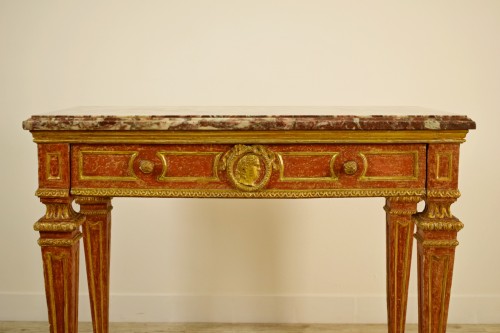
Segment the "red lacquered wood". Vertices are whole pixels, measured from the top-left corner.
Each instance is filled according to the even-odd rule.
[[[433,144],[428,147],[427,195],[425,210],[416,216],[417,231],[415,235],[418,245],[419,321],[419,333],[442,333],[446,332],[449,305],[455,253],[455,249],[458,244],[457,237],[457,232],[462,229],[463,225],[451,212],[450,205],[455,202],[459,195],[457,188],[458,182],[458,162],[459,144]]]
[[[268,182],[263,189],[283,190],[338,189],[348,188],[357,189],[397,188],[417,189],[425,187],[426,149],[425,144],[399,144],[371,145],[355,144],[349,145],[303,144],[293,145],[265,145],[265,149],[273,154],[273,169]],[[170,189],[227,190],[235,189],[228,176],[224,159],[235,145],[75,145],[72,150],[72,188]],[[346,174],[344,166],[348,161],[357,164],[357,170],[351,174]],[[140,168],[143,162],[151,163],[152,171],[145,172]],[[264,176],[265,166],[261,158],[261,175],[258,181]]]
[[[458,169],[459,147],[469,129],[475,129],[475,123],[465,116],[413,115],[405,116],[383,115],[334,115],[345,108],[319,107],[240,108],[230,107],[203,108],[207,114],[200,116],[182,116],[190,110],[201,111],[196,108],[127,109],[133,112],[142,111],[135,115],[120,115],[121,108],[83,108],[55,116],[34,116],[23,123],[24,128],[31,131],[38,146],[38,169],[39,187],[36,194],[47,207],[46,213],[34,226],[40,232],[46,292],[51,333],[77,333],[78,259],[80,228],[83,224],[84,244],[94,333],[107,333],[109,316],[109,280],[111,224],[111,196],[164,197],[258,197],[263,198],[344,197],[386,196],[387,302],[389,333],[404,333],[413,232],[415,224],[418,247],[419,333],[442,333],[446,331],[457,232],[464,226],[451,214],[450,206],[458,197]],[[220,115],[232,110],[246,115],[274,111],[310,114],[316,110],[325,115],[309,116],[242,116]],[[423,196],[427,205],[423,212],[415,214],[417,203]],[[72,195],[78,195],[81,213],[72,210]],[[388,110],[408,112],[399,107]]]
[[[47,213],[33,227],[40,232],[40,238],[38,242],[41,248],[44,271],[44,277],[50,328],[51,333],[77,332],[78,310],[79,242],[81,237],[80,226],[84,218],[72,210],[72,198],[40,198],[47,208]]]
[[[84,214],[86,219],[83,225],[83,239],[87,273],[87,279],[89,291],[93,329],[94,333],[107,333],[109,328],[109,283],[110,261],[111,221],[111,198],[89,197],[77,198],[76,202],[80,205],[80,213]]]
[[[70,144],[38,144],[38,171],[39,189],[69,189],[70,183],[70,167],[69,162],[70,148]]]
[[[407,306],[408,290],[411,262],[414,227],[413,216],[417,210],[417,203],[422,199],[419,197],[392,197],[386,199],[386,206],[385,204],[386,215],[387,277],[387,299],[388,331],[391,333],[400,333],[404,332]]]

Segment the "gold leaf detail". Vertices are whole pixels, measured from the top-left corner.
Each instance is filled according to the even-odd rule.
[[[434,198],[459,198],[461,194],[459,190],[454,189],[442,190],[438,190],[434,189],[436,190],[427,190],[427,197]]]
[[[46,203],[46,211],[44,219],[47,220],[71,220],[75,218],[78,214],[72,208],[71,204],[67,203]]]
[[[421,196],[425,194],[425,189],[397,189],[393,188],[383,189],[325,189],[303,190],[269,190],[254,192],[248,192],[233,190],[203,190],[181,189],[140,189],[118,188],[77,188],[72,190],[72,194],[86,196],[134,197],[162,197],[195,198],[313,198],[346,197],[387,197],[410,196]]]
[[[418,211],[415,209],[397,209],[391,208],[387,206],[384,206],[384,210],[389,214],[394,215],[413,215]]]
[[[83,207],[80,211],[81,214],[86,215],[106,215],[111,211],[112,207],[111,207],[108,209],[97,210],[91,209],[83,209]]]
[[[37,191],[35,193],[36,196],[41,197],[68,197],[69,195],[69,190],[67,189],[37,189]]]
[[[459,242],[456,240],[422,240],[417,237],[416,238],[422,243],[420,244],[424,247],[455,247],[459,245]]]
[[[270,179],[273,169],[277,170],[276,159],[276,154],[265,147],[261,145],[248,146],[239,144],[235,146],[223,156],[221,163],[221,169],[227,171],[228,178],[237,189],[244,191],[256,191],[260,190],[266,186]],[[264,172],[260,169],[264,166]]]
[[[425,231],[457,231],[461,230],[464,226],[464,224],[458,220],[454,221],[440,221],[436,222],[427,220],[422,221],[418,219],[416,223],[418,228]]]
[[[76,236],[71,239],[47,239],[41,238],[38,240],[38,244],[43,247],[44,246],[59,246],[63,247],[72,246],[81,239],[82,235],[83,234],[79,233]]]
[[[420,196],[401,196],[399,197],[391,197],[390,199],[391,201],[400,202],[408,202],[417,203],[421,201],[422,201],[423,198]]]
[[[35,223],[33,227],[35,231],[61,232],[71,232],[79,229],[79,228],[85,219],[82,215],[81,217],[74,222],[49,222],[39,221]]]
[[[81,205],[82,204],[106,204],[111,198],[106,196],[102,197],[91,196],[87,197],[77,197],[75,200],[76,203]]]

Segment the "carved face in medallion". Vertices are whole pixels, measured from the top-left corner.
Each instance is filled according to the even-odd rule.
[[[235,169],[235,177],[238,182],[244,185],[251,186],[255,186],[259,178],[260,178],[261,170],[260,160],[259,157],[253,154],[247,154],[240,158],[237,163]]]
[[[229,181],[238,189],[244,191],[258,191],[264,188],[268,183],[271,177],[272,171],[275,166],[275,154],[264,146],[260,145],[247,146],[245,145],[236,145],[223,156],[221,160],[221,169],[226,170]]]

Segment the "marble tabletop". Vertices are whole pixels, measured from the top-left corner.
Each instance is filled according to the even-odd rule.
[[[78,107],[41,115],[35,115],[23,122],[23,129],[33,131],[114,131],[131,131],[158,130],[179,131],[244,130],[248,131],[297,130],[464,130],[475,129],[475,122],[463,115],[455,115],[421,107],[393,106],[332,107],[326,106],[212,106],[205,107],[170,106],[168,107]]]

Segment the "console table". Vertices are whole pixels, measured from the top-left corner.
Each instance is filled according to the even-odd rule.
[[[79,245],[83,238],[94,333],[108,333],[111,202],[112,197],[251,198],[303,198],[386,197],[387,303],[389,333],[404,332],[413,237],[418,243],[419,333],[443,333],[446,328],[457,233],[464,225],[450,212],[450,206],[459,197],[458,184],[459,148],[469,130],[475,128],[475,123],[465,116],[441,115],[418,108],[254,107],[220,107],[110,108],[82,107],[45,115],[33,116],[23,123],[23,128],[30,131],[38,148],[38,187],[36,194],[46,207],[46,213],[33,226],[40,236],[48,311],[51,333],[77,333]],[[417,203],[425,199],[425,210],[417,213]],[[72,207],[73,199],[81,206],[78,213]]]

